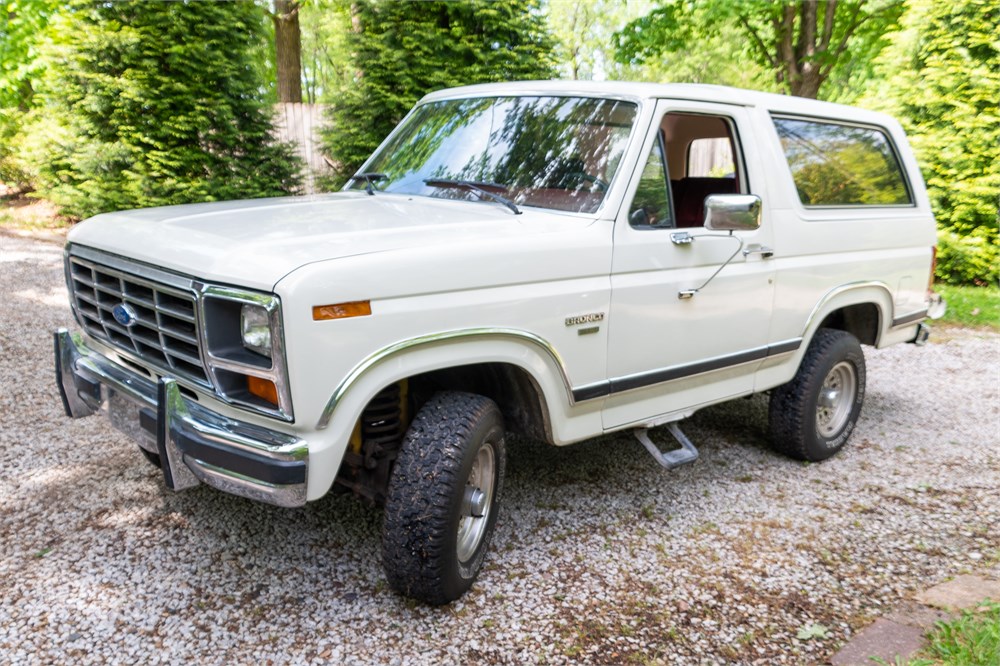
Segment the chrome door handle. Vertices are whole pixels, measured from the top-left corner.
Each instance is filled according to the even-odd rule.
[[[763,260],[770,258],[774,255],[773,249],[759,244],[753,244],[742,250],[743,257],[747,257],[751,254],[760,254]]]

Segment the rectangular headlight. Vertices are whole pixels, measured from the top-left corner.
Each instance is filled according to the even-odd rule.
[[[250,350],[270,358],[272,354],[272,336],[269,312],[262,306],[247,303],[242,305],[241,312],[241,334],[243,346]]]
[[[290,390],[287,378],[283,339],[283,329],[280,300],[276,295],[230,287],[207,285],[202,290],[201,305],[205,359],[217,395],[227,402],[289,421],[293,420]]]

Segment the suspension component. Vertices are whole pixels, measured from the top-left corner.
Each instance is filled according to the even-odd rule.
[[[336,480],[341,485],[348,487],[356,494],[374,503],[383,503],[392,466],[397,456],[407,424],[405,418],[408,413],[408,385],[406,379],[385,388],[376,395],[365,408],[351,438],[351,442]]]

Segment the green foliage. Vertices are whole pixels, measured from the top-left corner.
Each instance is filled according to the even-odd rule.
[[[325,133],[324,142],[329,153],[338,164],[336,178],[341,181],[352,174],[420,97],[437,89],[473,83],[547,78],[553,74],[552,45],[536,0],[519,0],[452,2],[397,2],[373,0],[360,0],[354,4],[353,22],[356,28],[349,40],[356,76],[335,98],[332,111],[332,128]]]
[[[24,112],[30,107],[34,91],[32,82],[44,64],[38,60],[39,49],[45,38],[45,30],[50,19],[61,4],[55,0],[5,0],[0,6],[0,109],[16,108]]]
[[[941,3],[930,0],[911,0],[901,33],[876,65],[882,83],[871,86],[861,103],[897,115],[905,127],[924,174],[932,206],[940,228],[949,232],[939,235],[939,279],[954,284],[991,284],[997,281],[1000,186],[1000,39],[996,27],[1000,22],[1000,0],[973,0],[961,3]]]
[[[150,3],[130,1],[99,4],[80,2],[64,13],[47,56],[61,65],[49,71],[37,93],[46,104],[30,116],[25,131],[31,138],[24,148],[38,167],[39,193],[65,206],[66,213],[83,216],[113,209],[286,194],[298,183],[298,167],[290,148],[272,143],[269,112],[262,102],[259,60],[264,23],[263,9],[252,3]]]
[[[939,663],[949,666],[977,666],[1000,663],[1000,603],[989,601],[984,603],[979,612],[966,609],[958,619],[948,622],[938,622],[934,631],[930,637],[930,644],[926,652]]]
[[[303,100],[308,103],[316,103],[327,100],[349,85],[352,75],[351,56],[348,44],[351,32],[351,0],[309,0],[303,4],[299,14],[302,42]]]
[[[924,168],[930,196],[940,225],[964,235],[978,229],[991,229],[987,235],[995,246],[1000,196],[1000,41],[996,28],[1000,23],[1000,3],[996,0],[980,0],[958,3],[932,3],[919,23],[919,36],[912,53],[913,65],[911,70],[896,79],[906,93],[898,95],[898,109],[912,135],[912,143]]]
[[[986,228],[980,228],[964,236],[946,229],[938,230],[938,248],[936,278],[944,283],[955,285],[996,285],[1000,276],[1000,249],[997,244],[996,233]]]
[[[631,22],[615,36],[616,58],[622,63],[645,63],[669,54],[684,58],[701,50],[703,43],[726,32],[739,36],[720,47],[729,51],[731,59],[736,62],[750,61],[763,70],[771,73],[778,88],[790,93],[810,97],[833,97],[837,93],[821,94],[824,82],[832,80],[842,86],[871,75],[871,61],[886,45],[886,35],[896,27],[903,10],[902,4],[891,0],[859,0],[803,2],[764,0],[661,0],[660,5],[647,15]]]
[[[48,23],[60,4],[55,0],[8,0],[0,3],[0,182],[18,189],[29,188],[30,168],[21,156],[18,144],[25,114],[34,106],[34,82],[44,70],[44,60],[39,58],[40,48],[46,41]]]
[[[964,326],[981,326],[1000,330],[1000,287],[995,285],[987,286],[958,286],[943,284],[936,284],[934,290],[944,298],[947,304],[947,309],[940,322]]]
[[[551,0],[546,4],[547,24],[555,42],[555,56],[563,76],[574,80],[613,79],[638,80],[647,72],[616,62],[612,36],[631,21],[648,13],[654,7],[653,0],[572,0]]]

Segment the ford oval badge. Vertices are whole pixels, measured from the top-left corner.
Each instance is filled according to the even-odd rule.
[[[138,318],[137,314],[133,307],[126,303],[120,303],[112,308],[112,313],[115,320],[121,325],[125,327],[131,327],[137,322]]]

